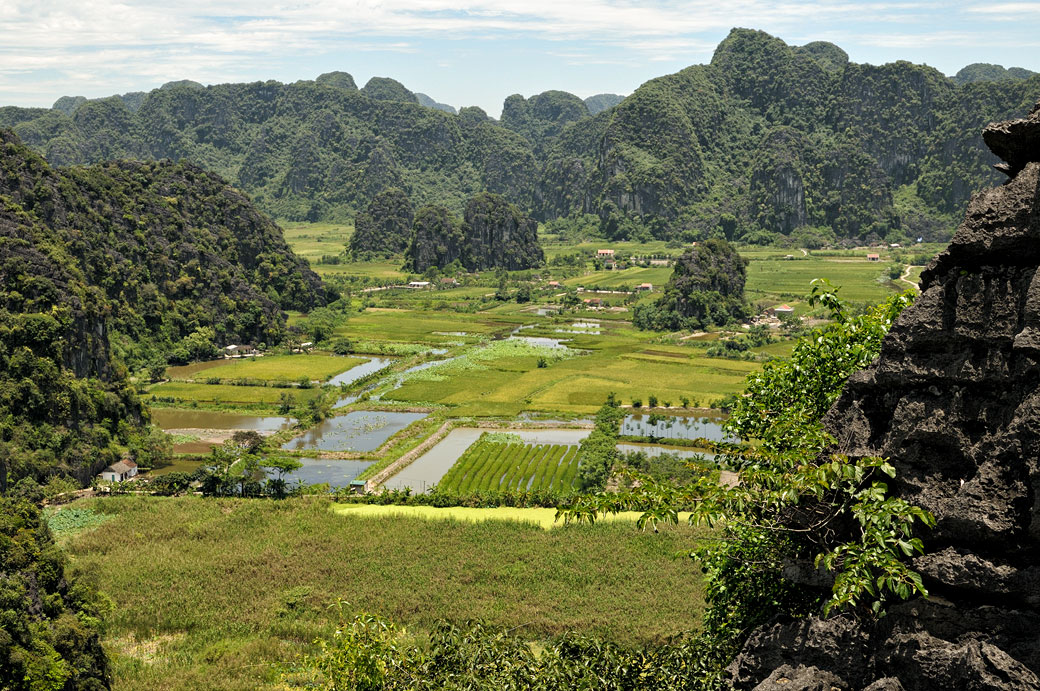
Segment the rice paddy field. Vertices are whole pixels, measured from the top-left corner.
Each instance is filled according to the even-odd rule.
[[[571,339],[566,344],[578,352],[559,358],[560,349],[550,348],[528,352],[500,352],[499,356],[480,360],[478,369],[464,357],[444,365],[427,369],[404,380],[402,385],[383,394],[383,399],[413,403],[430,403],[451,406],[451,414],[461,416],[514,416],[525,410],[564,414],[591,414],[612,391],[626,401],[655,394],[662,401],[678,402],[683,396],[706,403],[739,390],[747,374],[760,368],[760,363],[704,357],[703,350],[695,347],[651,344],[652,335],[631,330],[622,325],[604,324],[601,334],[553,335]]]
[[[290,222],[282,224],[285,238],[295,253],[313,263],[317,262],[323,256],[340,255],[353,232],[353,226],[328,223],[308,223]]]
[[[482,313],[473,314],[411,308],[369,308],[362,313],[352,317],[337,334],[359,341],[377,341],[399,343],[413,343],[436,346],[457,343],[472,343],[484,337],[505,333],[519,326],[537,320],[533,315],[490,315]]]
[[[314,381],[325,381],[365,361],[363,358],[325,354],[303,353],[305,354],[267,355],[260,357],[248,357],[228,360],[221,364],[207,368],[191,377],[193,380],[214,378],[225,379],[251,379],[263,381],[278,381],[283,382],[296,381],[302,378]]]
[[[578,470],[577,445],[540,445],[517,443],[501,443],[481,441],[469,448],[456,462],[438,484],[438,488],[444,491],[466,493],[489,490],[500,491],[556,490],[562,492],[573,489]]]
[[[748,264],[746,291],[749,299],[773,298],[797,301],[809,293],[811,281],[816,278],[827,278],[834,286],[840,286],[839,295],[852,302],[877,304],[905,287],[890,280],[887,274],[888,264],[883,262],[870,262],[863,258],[820,259],[813,257],[802,259],[753,261]]]
[[[388,515],[382,507],[338,507],[319,499],[282,501],[121,496],[78,503],[104,517],[63,538],[75,567],[97,583],[117,604],[108,621],[104,643],[111,658],[115,690],[142,690],[279,688],[280,670],[336,627],[341,613],[333,605],[342,600],[344,617],[365,611],[389,618],[420,638],[438,620],[462,621],[477,619],[516,631],[535,641],[570,629],[628,644],[654,641],[695,627],[704,604],[698,565],[674,555],[695,545],[701,533],[687,526],[661,528],[661,533],[641,532],[628,520],[544,529],[528,519],[489,520],[464,517]]]
[[[167,404],[172,403],[176,405],[189,406],[193,403],[218,404],[240,404],[245,407],[258,405],[268,407],[276,406],[283,395],[290,394],[299,404],[308,401],[320,395],[320,388],[283,388],[264,386],[241,386],[226,384],[208,384],[185,382],[169,382],[149,387],[144,396],[146,403],[153,396]]]

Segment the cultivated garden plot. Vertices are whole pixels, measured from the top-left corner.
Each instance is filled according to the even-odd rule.
[[[481,491],[515,491],[548,490],[563,492],[573,489],[578,470],[577,445],[532,445],[520,443],[502,443],[481,441],[468,449],[439,483],[439,489],[462,494]]]

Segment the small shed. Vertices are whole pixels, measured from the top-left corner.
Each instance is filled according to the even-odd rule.
[[[430,281],[411,281],[408,285],[409,288],[418,289],[424,289],[430,286]]]
[[[458,280],[452,277],[442,277],[440,280],[440,285],[443,287],[451,287],[458,286],[459,284]]]
[[[553,280],[548,282],[548,286],[552,288],[560,288],[561,286],[560,282],[558,281]]]
[[[653,290],[653,283],[643,283],[636,286],[636,291],[646,291],[648,292]]]
[[[868,253],[867,256],[867,260],[875,262],[880,261],[880,255],[876,253]]]
[[[604,268],[608,270],[613,270],[617,268],[617,263],[614,259],[609,259],[604,262]]]
[[[794,315],[794,308],[786,304],[782,304],[773,308],[773,314],[777,316],[786,315]]]
[[[598,308],[602,307],[603,302],[601,298],[587,298],[582,300],[586,305],[591,308]]]
[[[367,484],[365,480],[359,480],[355,479],[350,481],[349,486],[351,492],[358,494],[366,494],[366,486]]]
[[[102,480],[113,482],[122,482],[130,479],[138,474],[138,467],[136,463],[129,459],[124,459],[116,463],[105,468],[99,475]]]

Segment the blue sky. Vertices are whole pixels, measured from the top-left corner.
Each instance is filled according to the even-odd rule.
[[[734,26],[762,29],[796,46],[814,40],[830,40],[845,49],[854,61],[878,64],[901,59],[928,64],[949,75],[971,62],[988,62],[1040,71],[1040,2],[769,2],[761,0],[653,0],[646,2],[615,0],[389,0],[286,0],[277,4],[260,0],[164,0],[0,0],[0,105],[49,106],[61,95],[96,97],[154,88],[169,80],[192,79],[205,84],[273,79],[289,83],[334,70],[350,72],[361,87],[372,75],[394,77],[410,88],[455,106],[478,105],[496,117],[506,96],[561,88],[584,97],[600,92],[629,93],[645,80],[710,60],[714,48]]]

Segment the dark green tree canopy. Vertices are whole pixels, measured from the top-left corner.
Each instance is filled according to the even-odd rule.
[[[415,212],[407,195],[401,188],[392,187],[379,192],[371,201],[365,211],[359,214],[355,220],[355,230],[350,240],[350,249],[357,256],[363,253],[373,253],[388,256],[404,252],[408,246]]]
[[[109,611],[110,603],[99,596],[92,587],[66,569],[67,559],[55,543],[39,508],[24,499],[0,496],[0,688],[16,691],[43,689],[99,690],[109,688],[110,678],[107,658],[101,645],[102,617]]]
[[[675,330],[683,328],[699,328],[709,325],[720,325],[747,317],[748,307],[743,296],[746,277],[746,262],[726,240],[713,238],[698,244],[683,254],[676,263],[672,276],[665,288],[663,296],[654,303],[638,305],[635,310],[634,323],[638,328],[654,330]]]
[[[460,219],[443,206],[430,205],[422,208],[415,215],[411,240],[406,254],[405,267],[409,270],[421,273],[432,267],[443,267],[457,260],[464,265],[472,262],[468,253],[469,249]]]

